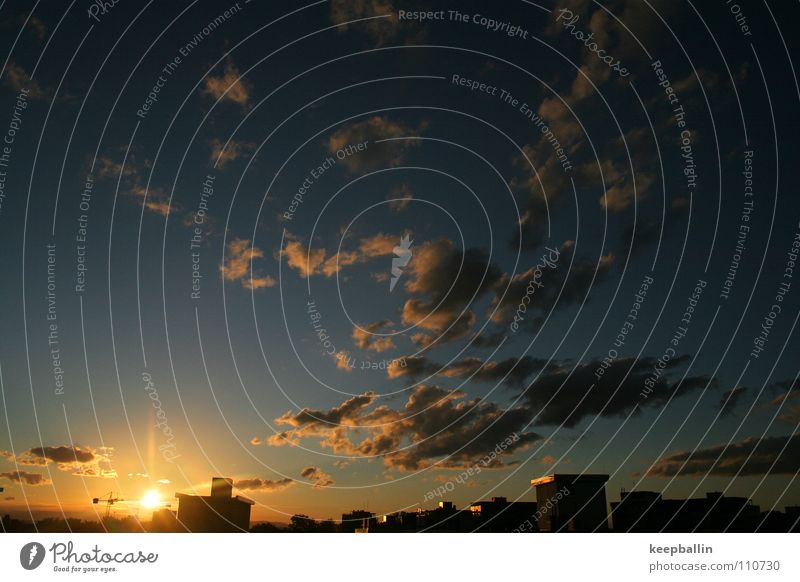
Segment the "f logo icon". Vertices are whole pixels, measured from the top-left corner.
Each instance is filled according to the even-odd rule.
[[[37,542],[30,542],[23,546],[20,552],[20,562],[23,568],[27,570],[33,570],[40,566],[45,557],[45,549],[43,545]]]

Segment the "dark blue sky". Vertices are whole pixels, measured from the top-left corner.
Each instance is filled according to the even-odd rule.
[[[797,273],[800,205],[795,194],[798,85],[791,60],[797,49],[785,25],[797,16],[795,7],[742,1],[740,22],[724,3],[566,2],[371,2],[268,3],[182,2],[120,3],[104,12],[81,0],[69,5],[9,2],[1,8],[5,65],[0,82],[0,129],[6,141],[0,169],[0,361],[3,389],[0,446],[6,510],[91,511],[88,499],[113,488],[131,500],[154,488],[167,500],[176,491],[204,490],[212,474],[230,476],[257,502],[255,517],[283,521],[296,512],[323,518],[360,505],[381,512],[431,505],[425,494],[475,465],[485,469],[448,495],[460,505],[494,495],[533,500],[529,480],[553,472],[610,474],[609,498],[622,487],[664,491],[667,497],[695,497],[713,489],[752,498],[764,508],[798,504]],[[389,291],[396,248],[407,234],[412,256]],[[434,11],[423,21],[400,11]],[[509,436],[513,443],[491,458],[491,452]]]

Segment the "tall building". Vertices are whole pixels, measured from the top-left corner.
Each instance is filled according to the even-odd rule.
[[[536,489],[537,503],[538,529],[542,532],[554,532],[558,531],[579,532],[608,531],[608,514],[606,502],[605,484],[608,480],[608,475],[592,474],[553,474],[530,481]]]
[[[201,496],[179,493],[174,496],[178,499],[177,521],[190,532],[236,532],[249,530],[250,514],[253,501],[239,496],[232,497],[233,484],[231,479],[214,477],[211,486],[211,494],[207,496]]]

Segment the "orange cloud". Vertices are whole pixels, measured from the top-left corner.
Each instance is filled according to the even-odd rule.
[[[361,239],[357,250],[344,250],[329,256],[326,249],[321,247],[311,250],[303,243],[290,235],[284,249],[281,254],[286,257],[288,265],[299,272],[302,278],[320,274],[329,277],[336,275],[344,267],[362,263],[379,256],[391,255],[398,238],[380,233],[373,236]]]
[[[385,336],[376,336],[374,332],[392,323],[387,320],[382,320],[367,325],[360,328],[354,328],[352,334],[355,344],[358,348],[373,351],[379,353],[391,349],[395,347],[391,337]]]
[[[207,77],[204,85],[203,92],[218,100],[227,100],[245,107],[248,105],[250,94],[250,83],[240,77],[241,75],[237,68],[232,63],[228,63],[225,67],[223,76],[211,76]]]
[[[288,265],[292,268],[298,271],[303,278],[307,278],[320,272],[325,258],[326,250],[321,248],[311,250],[301,242],[297,240],[288,240],[281,254],[286,257]]]
[[[234,161],[245,156],[254,150],[256,146],[252,143],[234,140],[227,141],[227,145],[220,140],[215,138],[209,141],[210,153],[210,162],[221,168],[225,167],[229,162]]]
[[[249,240],[241,239],[234,239],[227,244],[227,258],[219,267],[224,279],[232,281],[240,281],[243,287],[252,290],[273,287],[277,281],[271,276],[259,274],[254,268],[251,272],[251,264],[253,260],[263,258],[263,251],[251,244]]]
[[[27,96],[32,99],[43,99],[49,97],[49,91],[44,90],[36,81],[32,80],[24,68],[11,61],[7,65],[5,71],[5,82],[13,91],[18,93],[27,89]]]

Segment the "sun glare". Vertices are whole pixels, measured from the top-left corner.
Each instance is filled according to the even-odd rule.
[[[143,495],[140,502],[142,507],[149,508],[155,508],[161,505],[162,501],[158,492],[154,490],[150,490]]]

